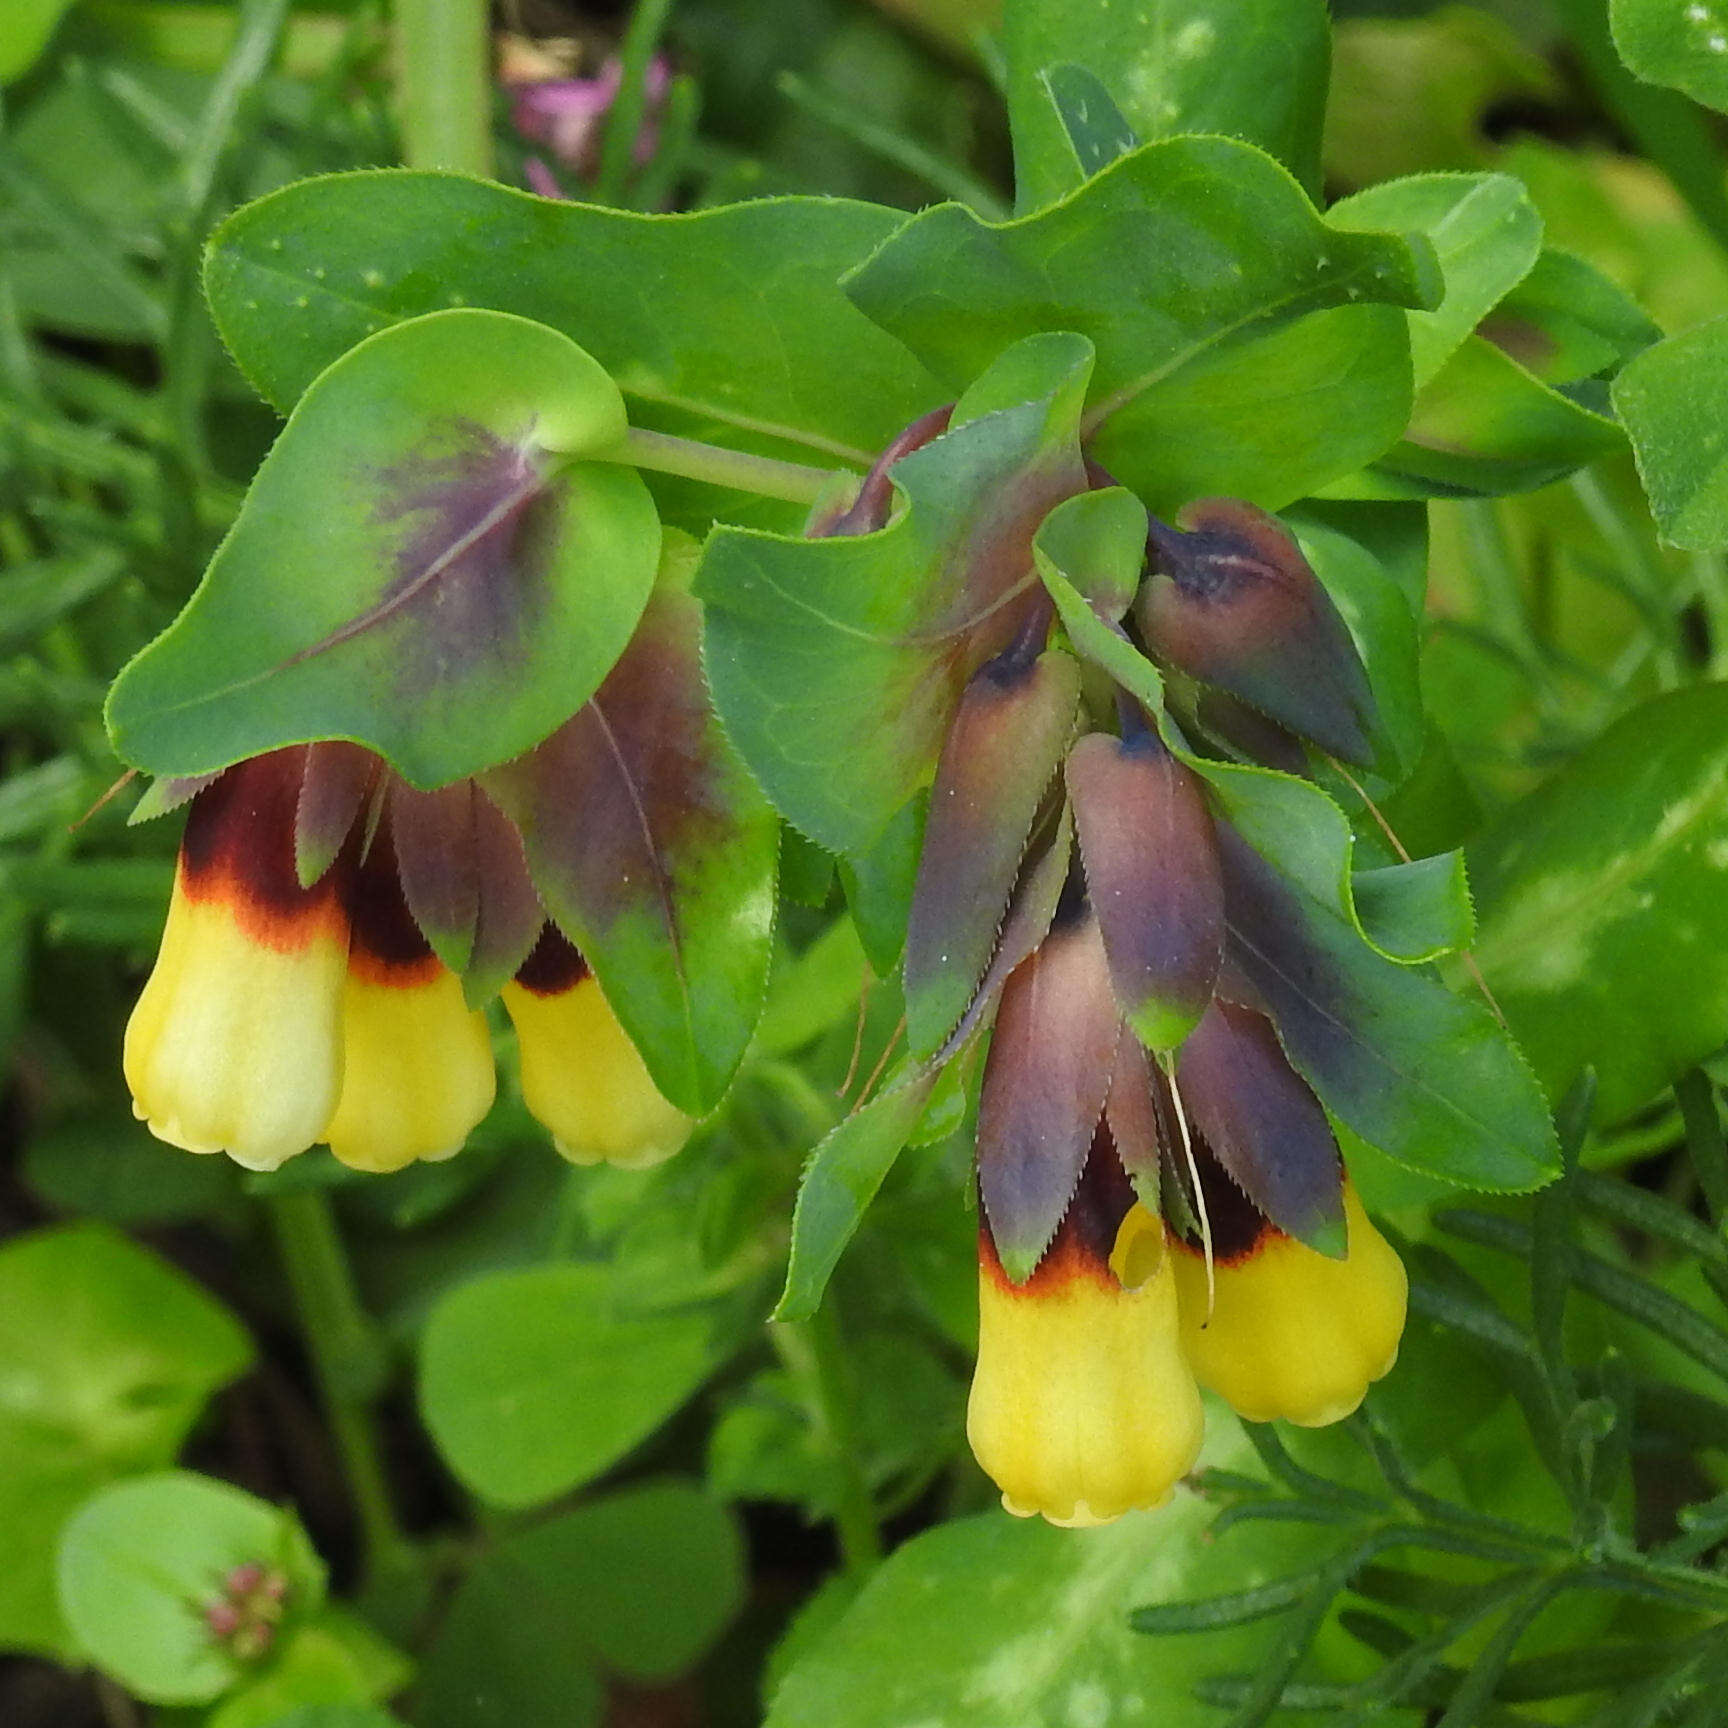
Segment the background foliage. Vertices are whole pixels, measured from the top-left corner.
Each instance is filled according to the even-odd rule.
[[[0,1046],[6,1057],[0,1223],[0,1717],[9,1723],[295,1728],[623,1723],[1196,1724],[1313,1712],[1383,1723],[1718,1723],[1728,1691],[1728,1239],[1719,1085],[1728,1079],[1728,410],[1728,28],[1711,6],[1632,0],[1387,8],[1241,0],[1011,9],[1007,29],[969,0],[501,6],[504,62],[589,72],[621,47],[627,92],[590,158],[553,166],[594,208],[429,177],[282,191],[307,175],[397,164],[423,17],[411,5],[27,0],[0,18]],[[1096,453],[1159,509],[1182,503],[1197,480],[1284,508],[1369,654],[1385,734],[1366,784],[1410,855],[1468,857],[1413,879],[1345,784],[1315,802],[1217,775],[1397,1011],[1379,1058],[1407,1077],[1423,1065],[1415,1017],[1461,1015],[1479,972],[1561,1118],[1565,1176],[1532,1197],[1460,1199],[1446,1175],[1528,1188],[1544,1171],[1506,1166],[1535,1093],[1477,1072],[1478,1167],[1416,1122],[1392,1159],[1351,1146],[1358,1183],[1407,1249],[1414,1313],[1400,1366],[1345,1431],[1279,1438],[1214,1416],[1205,1469],[1171,1509],[1082,1535],[1006,1519],[960,1431],[975,1320],[964,1075],[869,1092],[905,1007],[894,971],[916,846],[914,788],[940,729],[862,751],[845,713],[906,668],[858,656],[838,685],[822,630],[769,656],[826,755],[776,783],[748,622],[801,544],[802,505],[655,474],[663,521],[702,534],[712,678],[736,741],[784,812],[781,911],[762,1021],[726,1100],[679,1159],[655,1172],[566,1171],[510,1089],[460,1160],[358,1180],[319,1151],[268,1177],[161,1148],[132,1119],[117,1068],[120,1027],[155,947],[172,869],[173,823],[127,827],[101,706],[117,670],[179,611],[210,559],[270,562],[271,473],[240,503],[290,409],[289,444],[341,404],[339,355],[450,298],[572,332],[615,375],[633,423],[793,462],[865,461],[912,417],[971,385],[1016,337],[1076,330],[1012,448],[973,452],[1003,471],[1073,435],[1080,384],[1129,393]],[[262,1655],[217,1655],[181,1599],[265,1558],[285,1582],[284,1615]],[[843,628],[891,636],[932,596],[894,590],[880,540],[822,545]],[[1197,232],[1242,264],[1232,290],[1182,299],[1185,261],[1134,249],[1132,210],[1187,199]],[[499,90],[451,122],[491,137],[499,179],[521,186],[537,153]],[[1038,566],[1082,652],[1089,614],[1054,518]],[[657,44],[671,57],[652,155],[635,163],[641,72]],[[935,504],[904,533],[958,537],[936,453],[905,485]],[[1446,995],[1404,968],[1472,937]],[[498,394],[552,392],[547,365],[488,366]],[[351,364],[393,364],[387,336]],[[586,375],[558,399],[580,421]]]

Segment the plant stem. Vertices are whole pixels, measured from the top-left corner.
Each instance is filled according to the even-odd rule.
[[[586,453],[584,459],[612,461],[658,472],[673,474],[721,487],[802,504],[814,504],[842,470],[829,470],[751,454],[632,426],[623,443],[605,452]]]
[[[619,87],[607,117],[595,194],[596,202],[613,206],[622,205],[633,165],[636,142],[640,134],[647,104],[647,80],[651,61],[671,9],[672,0],[637,0],[621,46]]]
[[[874,1504],[857,1457],[847,1365],[844,1359],[832,1293],[814,1317],[804,1322],[772,1322],[769,1329],[777,1352],[803,1389],[808,1416],[833,1465],[836,1494],[835,1521],[845,1569],[859,1576],[867,1575],[881,1561],[883,1550]]]
[[[351,1268],[326,1193],[315,1190],[271,1196],[267,1203],[329,1419],[362,1530],[368,1573],[386,1566],[408,1546],[392,1509],[372,1408],[385,1374],[385,1349],[360,1302]]]
[[[491,174],[491,126],[492,104],[488,10],[485,0],[397,0],[398,87],[404,161],[411,168],[448,170],[484,178]]]

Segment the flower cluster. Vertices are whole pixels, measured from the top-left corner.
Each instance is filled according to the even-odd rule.
[[[995,998],[995,1020],[979,1099],[980,1347],[967,1424],[973,1450],[1011,1511],[1065,1524],[1092,1524],[1163,1502],[1199,1454],[1202,1386],[1249,1420],[1324,1425],[1349,1414],[1394,1362],[1405,1318],[1406,1274],[1349,1185],[1327,1112],[1287,1057],[1261,977],[1268,929],[1305,965],[1300,907],[1266,862],[1210,806],[1204,784],[1125,691],[1118,694],[1119,732],[1063,736],[1084,705],[1035,629],[973,677],[938,769],[926,859],[954,852],[965,754],[987,710],[1001,761],[1061,765],[1055,790],[1029,785],[1027,852],[983,986],[947,1048],[954,1049]],[[1203,716],[1226,715],[1237,755],[1302,753],[1302,741],[1361,764],[1370,758],[1371,697],[1342,621],[1281,524],[1243,504],[1215,499],[1185,511],[1187,533],[1154,524],[1133,622],[1151,655],[1184,681],[1184,723],[1203,735]]]
[[[498,985],[519,1041],[524,1101],[571,1160],[650,1164],[677,1151],[692,1124],[660,1095],[577,950],[542,912],[516,829],[478,785],[466,781],[432,794],[415,792],[357,746],[329,743],[289,747],[247,760],[193,787],[160,956],[127,1028],[123,1063],[137,1114],[159,1138],[197,1153],[225,1152],[249,1168],[269,1171],[320,1140],[352,1168],[381,1173],[454,1155],[492,1105],[495,1089],[491,1034],[479,1005]]]

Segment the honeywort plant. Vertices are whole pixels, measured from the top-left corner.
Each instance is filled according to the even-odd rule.
[[[248,0],[196,102],[110,45],[198,58],[165,13],[81,21],[41,60],[54,6],[12,28],[25,125],[0,157],[13,250],[0,284],[18,488],[0,525],[21,574],[17,710],[61,751],[14,778],[13,947],[42,909],[81,942],[159,949],[123,1039],[132,1113],[190,1162],[113,1123],[33,1155],[31,1184],[59,1205],[134,1222],[205,1213],[241,1245],[268,1215],[356,1525],[314,1547],[318,1488],[252,1452],[204,1474],[166,1468],[254,1347],[227,1307],[115,1233],[76,1225],[0,1248],[3,1449],[19,1557],[0,1640],[95,1668],[108,1717],[243,1723],[595,1721],[620,1687],[677,1677],[721,1635],[742,1588],[733,1502],[787,1501],[836,1528],[842,1562],[769,1671],[771,1722],[1265,1720],[1284,1708],[1409,1721],[1710,1720],[1724,1697],[1721,1509],[1725,1161],[1709,1060],[1728,1035],[1722,657],[1728,636],[1715,325],[1669,339],[1626,289],[1614,178],[1522,143],[1495,164],[1469,103],[1551,90],[1552,68],[1484,14],[1340,28],[1306,0],[1120,7],[1011,0],[980,52],[1005,109],[1013,202],[929,135],[932,65],[880,23],[844,27],[901,74],[899,127],[792,73],[785,94],[845,149],[842,198],[800,191],[795,143],[697,132],[703,58],[724,93],[723,7],[639,6],[610,59],[510,81],[516,137],[493,135],[481,10],[424,0],[393,18],[404,172],[392,169],[379,24]],[[1703,122],[1622,67],[1713,99],[1710,19],[1680,41],[1632,3],[1606,21],[1568,7],[1569,47],[1701,257],[1728,232]],[[150,220],[85,207],[44,143],[93,125],[145,136],[174,170]],[[113,752],[149,782],[127,831],[107,809],[68,839],[57,806],[106,763],[91,722],[101,674],[124,660],[104,711]],[[673,1416],[708,1384],[702,1475],[566,1499],[634,1454],[688,1474],[692,1443]],[[416,1349],[418,1408],[445,1478],[402,1462],[395,1344]],[[1418,93],[1396,145],[1378,80],[1437,59],[1456,74]],[[1663,1198],[1601,1171],[1676,1145],[1672,1084],[1686,1131]],[[271,1275],[240,1253],[233,1299],[275,1313]],[[954,1462],[973,1345],[964,1434],[1009,1519]],[[263,425],[247,385],[286,421],[251,475]],[[1431,1209],[1460,1189],[1538,1199]],[[91,356],[147,355],[143,388]],[[1623,421],[1664,538],[1640,511]]]

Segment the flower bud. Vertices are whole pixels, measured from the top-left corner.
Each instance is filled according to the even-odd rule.
[[[1370,733],[1376,712],[1367,677],[1345,623],[1288,530],[1274,516],[1238,499],[1202,499],[1186,505],[1176,518],[1182,532],[1154,520],[1148,539],[1154,567],[1137,600],[1137,620],[1153,657],[1233,695],[1334,755],[1363,767],[1373,763]]]

